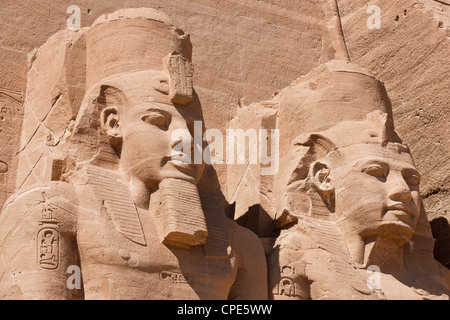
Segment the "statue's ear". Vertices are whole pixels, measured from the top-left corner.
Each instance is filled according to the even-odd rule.
[[[170,93],[170,80],[168,76],[160,75],[161,76],[156,76],[152,78],[151,82],[154,89],[166,95],[169,95]]]
[[[327,206],[330,210],[330,211],[334,212],[334,196],[335,190],[332,179],[330,177],[330,170],[326,164],[319,161],[315,161],[311,167],[310,177],[312,183]]]
[[[122,140],[119,117],[118,108],[114,106],[110,106],[112,107],[107,107],[102,110],[100,115],[101,125],[102,128],[107,135],[111,144],[114,149],[121,147]]]

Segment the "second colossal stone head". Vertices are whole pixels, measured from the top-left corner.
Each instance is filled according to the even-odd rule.
[[[302,125],[284,134],[294,142],[284,147],[289,149],[290,159],[284,159],[285,169],[279,176],[278,204],[276,210],[276,224],[280,227],[294,223],[298,217],[304,216],[335,222],[343,234],[354,261],[363,264],[365,245],[382,239],[400,246],[409,242],[415,233],[422,210],[422,205],[419,191],[420,175],[415,166],[409,150],[396,133],[393,124],[391,106],[382,83],[348,62],[331,62],[318,73],[311,74],[284,91],[278,99],[281,103],[280,121],[289,122],[295,121],[288,114],[296,104],[296,110],[292,111],[301,118]],[[283,127],[290,128],[286,123]]]

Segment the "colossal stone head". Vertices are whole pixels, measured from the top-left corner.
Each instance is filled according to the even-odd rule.
[[[400,245],[408,244],[415,234],[421,219],[419,231],[431,237],[423,210],[419,189],[420,177],[408,148],[395,131],[392,116],[392,109],[383,84],[354,65],[347,62],[334,61],[329,63],[296,82],[278,96],[280,128],[287,128],[284,133],[280,130],[281,141],[293,141],[279,148],[290,156],[281,160],[283,170],[277,178],[277,204],[275,210],[275,221],[278,228],[283,228],[293,224],[302,216],[333,222],[339,227],[344,236],[353,259],[359,263],[363,263],[365,246],[380,239]],[[300,125],[294,126],[295,121]]]
[[[375,241],[378,237],[403,245],[411,241],[416,229],[422,206],[419,190],[420,175],[415,166],[408,148],[399,141],[385,138],[387,127],[387,115],[379,111],[374,111],[368,115],[366,120],[344,122],[323,132],[314,133],[299,137],[294,141],[292,152],[299,157],[287,184],[285,196],[277,218],[279,222],[284,220],[288,212],[294,215],[304,215],[336,222],[345,236],[349,247],[354,246],[358,255],[356,259],[361,263],[363,244]]]
[[[200,104],[193,89],[193,67],[191,62],[192,48],[188,35],[175,27],[167,16],[151,9],[141,10],[126,9],[113,14],[100,17],[86,33],[86,70],[87,92],[80,111],[82,115],[75,124],[74,139],[79,131],[84,135],[93,113],[97,112],[101,128],[119,160],[121,169],[124,174],[145,184],[148,189],[155,188],[164,178],[173,178],[197,183],[201,177],[204,166],[178,160],[172,158],[173,148],[183,140],[183,135],[193,135],[194,122],[203,120]]]
[[[100,164],[106,168],[120,168],[125,175],[131,175],[142,181],[150,188],[158,184],[162,179],[172,177],[198,183],[205,166],[170,159],[172,146],[183,140],[183,134],[171,135],[175,132],[189,133],[193,128],[194,121],[202,121],[203,117],[199,100],[193,88],[192,46],[189,35],[174,26],[170,18],[163,13],[153,9],[135,9],[125,9],[99,17],[91,27],[75,31],[67,30],[58,32],[30,56],[30,66],[24,110],[24,121],[19,158],[20,173],[17,178],[18,188],[38,182],[66,179],[81,165],[88,163]]]
[[[193,88],[192,46],[189,35],[174,26],[170,18],[158,10],[141,8],[137,9],[124,9],[98,18],[91,27],[75,31],[65,30],[54,35],[31,56],[25,107],[24,125],[19,163],[18,189],[31,184],[55,181],[92,185],[98,199],[115,198],[110,185],[116,183],[127,205],[128,216],[136,216],[136,205],[147,210],[150,205],[150,194],[158,190],[163,199],[161,240],[176,245],[187,246],[204,243],[208,234],[197,188],[205,167],[204,163],[196,164],[193,160],[194,152],[202,153],[203,145],[193,143],[194,127],[200,124],[203,135],[203,115],[199,100]],[[142,237],[126,233],[126,224],[117,218],[117,228],[138,243],[143,243]],[[119,216],[123,210],[119,204],[110,210]],[[191,202],[181,201],[177,194],[187,194]]]

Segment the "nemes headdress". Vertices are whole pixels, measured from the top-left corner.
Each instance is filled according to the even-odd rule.
[[[170,101],[179,105],[183,105],[193,100],[193,85],[192,47],[189,35],[176,27],[168,16],[163,13],[153,9],[144,9],[123,9],[111,14],[104,15],[98,18],[86,34],[86,79],[87,89],[105,79],[119,74],[145,70],[163,71],[167,76],[156,76],[150,85],[157,91],[169,97]]]
[[[24,108],[24,121],[19,158],[20,173],[16,180],[17,189],[38,182],[46,182],[60,179],[65,169],[63,145],[69,141],[83,149],[83,162],[94,156],[96,147],[91,150],[85,146],[102,144],[96,130],[100,123],[89,123],[93,119],[97,119],[97,101],[93,101],[103,92],[102,83],[119,75],[141,71],[150,73],[154,76],[148,85],[154,89],[154,101],[184,106],[194,100],[193,80],[192,47],[189,35],[176,27],[167,15],[157,10],[146,8],[124,9],[99,17],[92,26],[78,30],[63,30],[54,35],[44,44],[29,56],[30,66]],[[77,132],[84,132],[81,136],[77,138]]]
[[[344,122],[353,121],[365,121],[370,113],[376,112],[384,114],[385,138],[398,141],[398,136],[393,133],[394,127],[392,113],[392,106],[383,83],[354,63],[336,60],[325,63],[304,76],[295,81],[288,87],[282,91],[273,99],[279,109],[279,127],[285,131],[281,140],[289,144],[300,135],[309,133],[326,131]],[[291,147],[289,145],[285,145],[286,149]]]

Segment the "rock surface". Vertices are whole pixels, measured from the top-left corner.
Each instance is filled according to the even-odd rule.
[[[81,10],[81,28],[88,27],[103,14],[130,7],[153,7],[169,15],[181,29],[189,33],[195,50],[192,59],[196,68],[194,78],[197,93],[202,104],[205,126],[225,132],[228,127],[241,126],[233,117],[254,102],[269,100],[273,94],[287,87],[296,79],[328,61],[336,59],[343,51],[337,50],[335,33],[330,32],[330,12],[326,5],[335,1],[244,0],[194,1],[164,0],[82,1],[77,4]],[[387,0],[375,1],[381,10],[381,29],[367,29],[368,3],[364,1],[337,0],[346,57],[384,82],[391,101],[396,130],[409,146],[417,168],[421,174],[421,196],[436,240],[435,257],[448,267],[450,263],[449,193],[450,187],[450,90],[450,61],[448,56],[450,36],[450,2],[446,0],[399,0],[394,4]],[[61,159],[56,156],[46,162],[42,161],[66,135],[66,126],[76,115],[75,107],[62,113],[37,111],[25,98],[27,93],[48,110],[58,110],[58,104],[68,103],[75,106],[81,103],[79,94],[84,88],[81,80],[85,77],[82,66],[77,65],[83,53],[77,49],[84,44],[78,41],[84,29],[64,40],[71,43],[70,48],[45,44],[57,52],[71,52],[59,61],[47,61],[35,51],[59,30],[67,29],[68,9],[73,3],[61,0],[40,4],[28,1],[19,2],[7,0],[2,3],[0,29],[0,206],[19,188],[60,172]],[[254,171],[229,170],[225,164],[217,164],[207,169],[206,175],[217,176],[218,183],[208,187],[224,194],[230,203],[235,202],[239,183],[269,184]],[[268,126],[275,120],[272,114],[262,118],[255,117],[256,108],[243,118],[244,127],[257,128]],[[244,213],[258,203],[265,203],[265,191],[254,187],[248,192],[258,200],[235,209]],[[33,73],[32,64],[43,66],[50,62],[59,66],[60,74]],[[26,84],[31,81],[53,82],[47,86],[48,92],[37,92],[33,97],[33,87]],[[57,87],[66,84],[71,89],[59,95]],[[47,140],[45,149],[32,143],[36,137],[41,142]],[[31,170],[17,172],[20,161]],[[253,230],[267,228],[268,220]],[[68,37],[63,33],[59,33],[54,39]],[[41,168],[53,168],[46,171]]]

